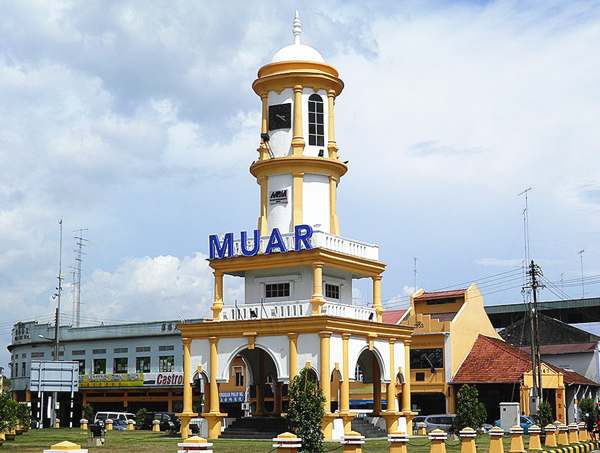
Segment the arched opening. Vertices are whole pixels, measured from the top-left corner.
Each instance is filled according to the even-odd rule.
[[[358,358],[355,369],[355,382],[350,385],[350,408],[356,410],[369,411],[371,415],[378,416],[382,409],[382,394],[386,394],[382,387],[381,377],[382,373],[382,367],[378,356],[372,350],[366,349],[361,352]]]
[[[334,413],[339,410],[340,402],[340,395],[341,387],[340,389],[342,377],[340,372],[337,368],[332,371],[331,378],[330,388],[331,392],[330,396],[331,402],[330,412]]]
[[[312,94],[308,100],[308,116],[309,138],[309,145],[314,146],[324,146],[324,105],[322,97],[317,94]]]

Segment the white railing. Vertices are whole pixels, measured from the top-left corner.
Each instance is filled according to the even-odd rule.
[[[313,248],[322,248],[350,255],[373,260],[379,260],[379,248],[375,245],[344,238],[321,231],[315,230],[312,236],[309,240]],[[288,250],[294,250],[294,233],[287,233],[282,235],[283,240]],[[234,255],[242,255],[241,242],[239,239],[234,242]],[[261,238],[260,253],[264,253],[269,239],[268,235]],[[253,237],[249,236],[247,241],[246,248],[250,250],[254,249],[254,241]]]
[[[345,304],[326,302],[322,307],[322,313],[327,315],[346,318],[372,321],[376,319],[375,310],[369,307],[349,305]]]
[[[311,308],[310,301],[306,300],[295,301],[275,302],[252,304],[242,304],[235,306],[225,305],[222,312],[223,321],[234,320],[269,319],[300,317],[306,317],[311,315]],[[370,321],[375,320],[375,311],[368,307],[326,302],[322,307],[322,313],[331,316]]]

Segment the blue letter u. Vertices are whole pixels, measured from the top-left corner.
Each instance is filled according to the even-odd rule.
[[[252,249],[248,249],[247,246],[248,241],[247,236],[248,236],[246,231],[242,231],[240,234],[241,248],[242,254],[245,256],[254,256],[258,254],[260,247],[260,231],[255,229],[253,233],[253,243],[254,245]]]

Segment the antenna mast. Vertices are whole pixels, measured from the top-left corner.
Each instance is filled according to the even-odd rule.
[[[583,249],[578,252],[580,256],[581,277],[581,279],[582,299],[586,298],[585,297],[584,275],[584,270],[583,257],[585,250]]]
[[[80,327],[80,316],[81,294],[81,284],[82,268],[83,254],[84,256],[83,248],[88,240],[84,236],[85,231],[87,231],[87,228],[81,228],[75,231],[76,235],[74,237],[75,241],[75,263],[73,269],[73,327]]]

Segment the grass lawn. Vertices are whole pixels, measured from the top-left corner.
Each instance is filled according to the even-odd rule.
[[[153,433],[149,431],[114,431],[107,433],[107,441],[104,447],[92,447],[88,442],[88,434],[78,429],[44,429],[42,430],[32,430],[17,437],[15,441],[6,441],[0,448],[0,452],[4,451],[16,453],[40,453],[51,445],[66,440],[80,444],[84,448],[88,448],[91,453],[161,453],[176,452],[179,439],[168,437],[161,433]],[[272,441],[232,440],[216,440],[212,449],[216,453],[268,453],[272,448]],[[388,442],[384,439],[367,440],[363,448],[364,453],[388,453]],[[425,438],[414,438],[409,442],[409,453],[429,453],[429,446]],[[478,450],[484,452],[488,450],[489,439],[486,435],[477,439]],[[447,453],[458,453],[460,449],[458,442],[450,440],[447,444]],[[326,450],[335,449],[340,444],[334,443],[326,444]],[[504,440],[505,446],[507,452],[510,441],[507,435]]]

